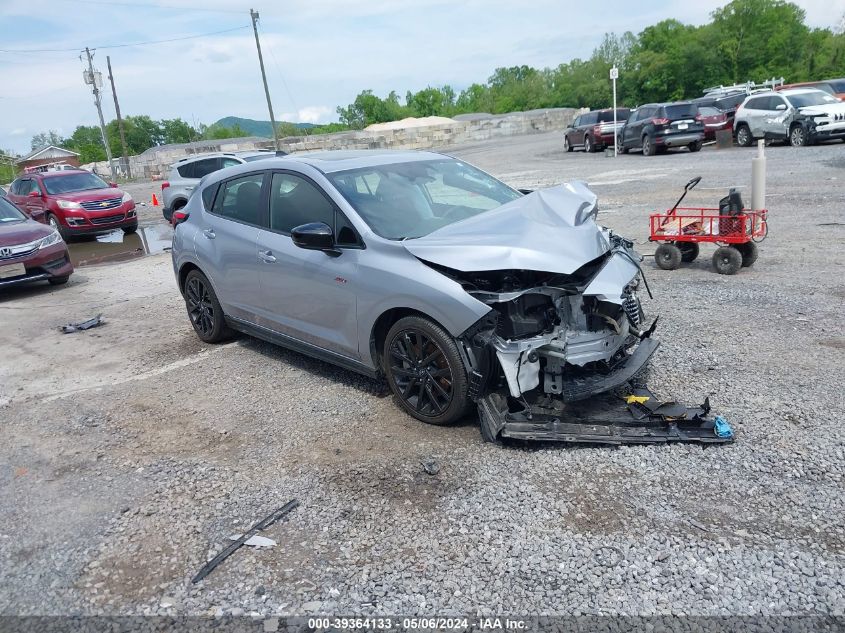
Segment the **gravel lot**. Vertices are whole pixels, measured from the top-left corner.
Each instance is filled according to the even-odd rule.
[[[643,263],[655,297],[645,308],[661,318],[650,386],[662,395],[699,402],[706,394],[737,431],[737,443],[724,447],[670,445],[621,448],[483,444],[474,418],[452,428],[428,427],[400,413],[379,383],[249,338],[217,347],[200,343],[189,326],[166,254],[79,269],[66,288],[32,287],[0,293],[0,614],[429,614],[466,613],[561,614],[844,615],[845,600],[845,437],[842,432],[845,276],[842,143],[810,148],[768,147],[770,233],[756,265],[731,278],[717,275],[709,266],[710,246],[697,262],[669,273]],[[542,134],[455,148],[451,152],[522,188],[582,178],[601,196],[600,221],[636,240],[645,255],[655,250],[646,240],[649,210],[671,206],[688,178],[704,176],[687,202],[712,207],[730,186],[741,186],[748,202],[752,150],[739,148],[649,157],[564,154],[559,134]],[[189,579],[233,535],[295,496],[303,505],[262,534],[279,542],[273,549],[242,548],[198,586]],[[56,326],[103,312],[108,323],[99,329],[63,336]],[[141,224],[161,230],[160,209],[146,207]],[[156,184],[129,186],[137,199],[148,199]],[[433,457],[441,469],[430,476],[420,464]]]

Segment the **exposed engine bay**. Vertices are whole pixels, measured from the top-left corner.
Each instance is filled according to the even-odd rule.
[[[457,338],[469,376],[469,396],[478,403],[483,435],[492,442],[499,437],[614,443],[631,442],[685,441],[728,442],[733,435],[717,435],[715,421],[708,418],[709,402],[693,408],[659,401],[650,391],[641,394],[621,408],[606,395],[625,387],[630,394],[659,344],[652,336],[658,319],[647,322],[639,293],[650,292],[632,242],[595,223],[598,207],[595,195],[582,183],[571,183],[534,193],[498,209],[454,225],[448,230],[404,245],[424,263],[460,285],[464,292],[491,309]]]

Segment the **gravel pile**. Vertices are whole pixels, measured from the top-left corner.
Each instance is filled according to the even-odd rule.
[[[0,614],[250,615],[329,614],[844,615],[845,601],[845,446],[842,433],[843,255],[818,246],[841,238],[841,210],[830,205],[841,188],[842,168],[827,163],[839,147],[770,148],[770,174],[795,173],[788,179],[770,179],[771,235],[754,267],[728,279],[710,270],[706,246],[699,261],[671,273],[643,263],[656,298],[646,302],[647,313],[662,315],[656,334],[662,342],[651,371],[651,387],[660,395],[700,402],[706,395],[738,432],[735,445],[706,448],[696,445],[604,447],[482,443],[474,418],[451,428],[427,427],[403,415],[376,382],[254,340],[241,339],[176,370],[42,402],[38,398],[15,400],[0,408],[5,434],[0,463],[5,464],[0,519]],[[599,155],[564,155],[557,134],[466,147],[453,152],[520,187],[549,184],[577,174],[596,181],[625,181],[597,186],[608,225],[637,239],[646,254],[647,208],[667,206],[690,176],[704,174],[698,201],[713,203],[730,183],[750,177],[750,151],[728,150],[610,161]],[[173,288],[111,306],[109,324],[132,318],[155,334],[127,342],[126,357],[142,371],[207,352],[195,342],[182,311],[155,308]],[[294,497],[302,505],[261,534],[279,543],[273,548],[242,547],[197,586],[190,578],[235,535]],[[146,265],[92,270],[89,276],[125,275],[127,287],[143,288],[146,279],[169,274],[166,257]],[[76,350],[113,344],[80,333]],[[47,304],[35,294],[17,298],[19,306]],[[0,325],[7,327],[16,315],[0,309]],[[62,349],[59,361],[71,362],[74,348]],[[637,173],[665,174],[643,183]]]

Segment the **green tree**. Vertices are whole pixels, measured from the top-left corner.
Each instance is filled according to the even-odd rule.
[[[50,145],[61,146],[63,139],[54,129],[47,132],[42,132],[33,136],[31,140],[31,149],[36,150]]]
[[[406,95],[406,103],[411,115],[416,117],[439,116],[450,116],[454,114],[456,97],[455,92],[450,86],[447,85],[442,88],[435,88],[429,87],[416,93],[408,91]]]
[[[232,138],[240,138],[250,136],[249,133],[236,124],[231,127],[227,127],[215,124],[204,128],[203,138],[206,140],[220,140]]]
[[[338,106],[337,111],[341,122],[353,129],[361,129],[372,124],[397,120],[409,116],[409,109],[399,103],[399,96],[392,90],[387,97],[383,99],[373,94],[371,90],[363,90],[356,98],[354,102],[345,108]]]
[[[197,139],[197,131],[187,123],[180,118],[165,120],[158,121],[162,134],[162,140],[163,144],[181,143],[188,143]]]

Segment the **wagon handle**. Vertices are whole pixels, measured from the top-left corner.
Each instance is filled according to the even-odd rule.
[[[688,191],[692,189],[700,182],[702,178],[701,176],[697,176],[689,181],[684,188],[684,192],[669,212],[670,214],[674,212],[682,201],[688,192]]]

